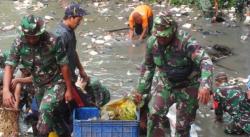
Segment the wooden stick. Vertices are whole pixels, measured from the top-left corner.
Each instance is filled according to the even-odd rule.
[[[106,32],[114,32],[118,31],[125,30],[129,29],[129,27],[126,27],[122,28],[118,28],[114,29],[106,30]]]

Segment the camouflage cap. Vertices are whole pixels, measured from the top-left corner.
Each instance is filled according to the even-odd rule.
[[[220,72],[215,76],[215,80],[218,80],[227,78],[227,74],[224,72]]]
[[[173,18],[172,19],[172,14],[169,12],[161,12],[155,17],[154,21],[153,34],[157,37],[168,37],[172,35],[174,31],[173,31],[175,24],[175,22]]]
[[[67,7],[65,11],[65,16],[68,17],[73,17],[77,16],[81,17],[86,15],[89,13],[85,12],[87,11],[83,9],[79,4],[73,3],[68,6]]]
[[[27,35],[34,36],[38,36],[44,33],[45,31],[45,24],[44,20],[40,17],[37,17],[33,15],[27,15],[22,18],[20,26],[18,28],[18,33],[22,36]]]

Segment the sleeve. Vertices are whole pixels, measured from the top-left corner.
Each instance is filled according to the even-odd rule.
[[[63,39],[62,37],[58,37],[56,40],[55,46],[54,49],[54,53],[56,58],[57,64],[62,65],[68,64],[69,63],[68,58],[66,52],[66,47],[64,41],[63,43]]]
[[[212,81],[213,69],[213,65],[212,61],[208,55],[203,48],[200,47],[200,46],[195,39],[191,38],[189,38],[187,42],[186,49],[188,55],[194,63],[195,65],[200,67],[201,74],[200,79],[200,88],[207,88],[212,90]]]
[[[21,43],[17,41],[19,40],[17,38],[13,43],[11,47],[10,51],[8,55],[6,55],[7,57],[5,63],[7,65],[9,65],[15,68],[16,68],[17,64],[18,65],[20,58],[19,49],[19,45],[21,45],[17,43]]]
[[[153,60],[152,49],[154,43],[152,39],[150,37],[147,43],[147,47],[145,57],[141,67],[140,74],[139,82],[137,88],[138,91],[142,94],[148,94],[151,89],[152,81],[155,71],[155,65]]]
[[[145,14],[142,18],[142,28],[144,29],[148,27],[148,18]]]

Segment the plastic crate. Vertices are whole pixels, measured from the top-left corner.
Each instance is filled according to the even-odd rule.
[[[137,117],[137,120],[94,120],[90,121],[86,120],[87,117],[81,115],[85,115],[81,112],[88,111],[88,108],[80,108],[78,109],[74,110],[73,131],[73,136],[76,137],[139,137],[139,117]],[[81,117],[85,119],[81,119],[77,116],[83,116]],[[95,116],[99,116],[99,113],[98,115],[94,114]],[[90,111],[92,111],[92,108],[90,108]],[[81,110],[85,109],[84,110],[84,111]],[[86,114],[89,115],[89,114],[90,113]],[[93,116],[94,115],[90,116],[93,117]],[[80,113],[82,114],[77,114]]]
[[[87,120],[94,117],[98,118],[100,114],[99,109],[95,107],[80,107],[82,108],[78,108],[74,110],[74,120]]]

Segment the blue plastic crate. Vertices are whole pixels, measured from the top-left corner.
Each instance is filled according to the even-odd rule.
[[[79,119],[78,114],[76,113],[82,112],[84,112],[77,109],[74,111],[73,130],[73,136],[76,137],[139,137],[139,117],[137,117],[137,120],[101,120],[89,121],[85,119]]]
[[[87,119],[92,118],[94,117],[99,118],[100,113],[98,108],[94,107],[80,107],[82,108],[78,108],[74,110],[74,120],[89,120]]]

